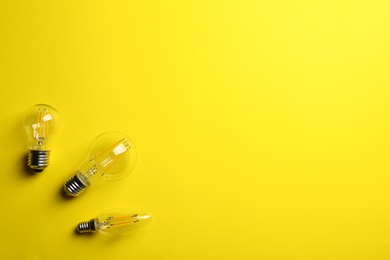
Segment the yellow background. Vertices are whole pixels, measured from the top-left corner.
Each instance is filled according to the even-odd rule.
[[[1,89],[0,166],[1,225],[0,259],[311,259],[390,259],[390,254],[390,104],[390,2],[386,0],[328,1],[247,0],[95,1],[39,1],[1,0],[0,5],[0,85]],[[128,178],[92,188],[75,200],[64,200],[60,195],[61,187],[85,158],[90,143],[98,134],[111,130],[128,133],[138,149],[138,165]],[[30,175],[25,170],[27,148],[22,125],[23,114],[35,103],[48,103],[59,110],[62,125],[55,141],[49,168],[42,173]],[[112,207],[128,207],[152,212],[154,218],[151,224],[133,235],[115,240],[99,235],[76,235],[73,230],[78,223]]]

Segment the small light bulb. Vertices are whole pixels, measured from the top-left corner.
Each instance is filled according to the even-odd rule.
[[[91,220],[79,223],[76,229],[78,233],[98,232],[101,234],[111,236],[120,236],[125,235],[131,233],[136,229],[144,226],[150,223],[151,219],[151,215],[147,213],[131,211],[127,210],[112,210],[103,213],[92,219]]]
[[[91,144],[87,158],[78,169],[75,175],[66,182],[64,186],[64,191],[67,196],[79,196],[87,187],[109,180],[117,180],[126,177],[134,168],[136,161],[136,153],[135,146],[129,138],[123,134],[116,132],[107,132],[97,137]]]
[[[28,147],[29,151],[28,160],[28,165],[33,171],[37,172],[41,172],[48,166],[51,148],[51,142],[54,136],[57,132],[59,127],[59,117],[57,111],[52,107],[48,105],[42,104],[37,104],[30,108],[27,112],[24,117],[23,123],[26,133],[28,140]]]

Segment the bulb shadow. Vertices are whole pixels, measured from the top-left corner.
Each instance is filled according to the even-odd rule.
[[[104,235],[100,234],[97,232],[83,233],[79,233],[75,227],[72,233],[72,237],[76,239],[81,239],[87,241],[87,240],[94,241],[93,243],[104,243],[104,245],[116,244],[121,241],[136,241],[138,238],[136,234],[123,235],[113,236]]]
[[[73,236],[80,237],[84,237],[82,236],[87,237],[95,237],[96,234],[94,233],[79,233],[77,230],[77,228],[74,228],[73,232]]]

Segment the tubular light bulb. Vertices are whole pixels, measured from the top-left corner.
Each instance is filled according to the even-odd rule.
[[[111,236],[120,236],[125,235],[131,233],[135,230],[148,224],[151,222],[151,215],[147,213],[133,211],[127,210],[113,210],[102,213],[95,218],[91,219],[91,220],[79,223],[76,229],[78,233],[98,232],[101,234]]]
[[[86,159],[77,170],[75,175],[66,182],[64,186],[64,191],[67,196],[79,196],[86,188],[96,184],[111,180],[117,180],[126,177],[134,168],[136,161],[136,153],[135,146],[129,138],[123,134],[116,132],[107,132],[97,137],[91,144],[88,155]]]
[[[48,105],[42,104],[37,104],[30,108],[27,112],[24,117],[23,123],[26,133],[28,140],[28,147],[29,151],[28,160],[28,165],[33,171],[37,172],[41,172],[48,166],[51,148],[51,143],[54,136],[57,132],[59,127],[59,117],[57,111],[52,107]]]

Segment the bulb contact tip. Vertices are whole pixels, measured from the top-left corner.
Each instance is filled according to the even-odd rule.
[[[64,185],[64,189],[63,190],[66,195],[71,196],[78,196],[85,191],[86,187],[87,187],[80,179],[77,174],[76,174],[67,181],[66,182]]]
[[[42,172],[49,164],[50,155],[50,151],[46,150],[30,150],[28,157],[28,166],[35,172]]]

